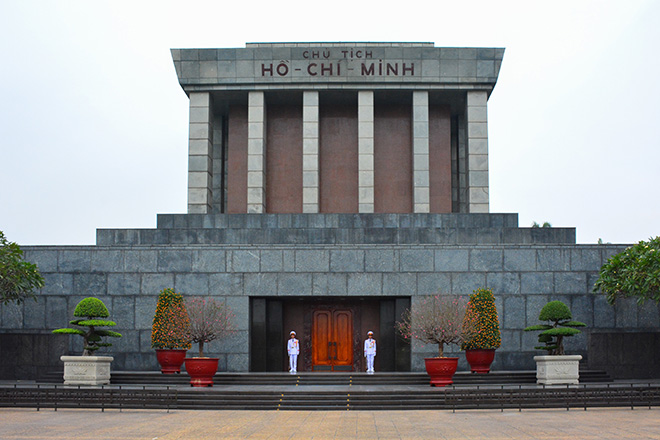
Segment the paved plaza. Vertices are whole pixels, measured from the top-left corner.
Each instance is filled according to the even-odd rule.
[[[58,410],[12,409],[2,408],[0,412],[0,440],[34,440],[38,439],[61,440],[107,440],[120,439],[143,440],[210,439],[500,439],[514,440],[521,439],[583,440],[660,439],[660,408],[632,410],[628,409],[550,410],[462,411],[454,413],[447,411],[197,411],[123,410]]]

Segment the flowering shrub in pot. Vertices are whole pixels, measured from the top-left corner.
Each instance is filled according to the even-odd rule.
[[[170,288],[165,288],[159,294],[156,309],[153,320],[151,338],[151,347],[156,349],[158,362],[161,366],[161,372],[165,374],[179,373],[187,351],[191,346],[187,332],[190,323],[183,296]]]
[[[198,357],[186,358],[185,363],[186,370],[191,377],[191,386],[213,386],[213,376],[217,371],[219,358],[204,357],[204,347],[206,343],[225,338],[232,334],[235,330],[233,323],[234,316],[230,307],[223,303],[214,299],[195,298],[186,300],[186,306],[189,319],[189,325],[186,332],[187,338],[190,342],[198,344]]]
[[[458,357],[444,357],[444,346],[448,344],[458,345],[474,336],[477,331],[477,320],[474,312],[467,308],[467,301],[463,298],[455,296],[448,296],[435,295],[420,298],[419,302],[403,313],[402,318],[395,326],[398,332],[407,340],[417,339],[424,343],[438,344],[438,357],[425,359],[427,372],[431,377],[431,386],[443,386],[453,383],[452,379],[457,367]]]
[[[466,350],[466,359],[470,365],[472,373],[488,373],[495,354],[495,350],[501,346],[501,336],[497,312],[494,300],[494,296],[491,289],[479,288],[472,293],[467,307],[474,312],[476,317],[478,330],[474,336],[461,344],[461,349]]]

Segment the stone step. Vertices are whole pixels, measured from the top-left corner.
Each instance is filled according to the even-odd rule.
[[[97,246],[167,245],[335,245],[365,244],[374,245],[412,245],[427,244],[431,245],[520,244],[575,244],[576,239],[575,228],[499,228],[495,227],[463,228],[419,227],[405,228],[307,228],[224,228],[220,229],[202,228],[181,229],[173,228],[151,229],[97,229]]]

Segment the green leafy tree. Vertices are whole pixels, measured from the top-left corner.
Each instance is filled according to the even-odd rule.
[[[191,348],[191,343],[188,337],[188,330],[190,322],[183,297],[180,293],[176,293],[173,288],[165,288],[159,294],[156,309],[153,320],[151,338],[151,347],[155,349],[183,349],[187,350]]]
[[[608,304],[614,305],[618,298],[637,297],[637,302],[641,304],[650,299],[660,304],[660,235],[647,241],[642,241],[609,258],[599,271],[599,277],[594,286],[593,291],[605,293]]]
[[[470,339],[462,343],[461,349],[465,350],[476,349],[498,349],[501,345],[501,333],[499,327],[499,321],[493,293],[491,289],[479,288],[471,293],[468,305],[468,309],[473,311],[476,317],[478,332]]]
[[[545,345],[536,346],[535,349],[544,350],[548,351],[548,355],[564,355],[563,339],[581,333],[576,327],[586,327],[584,323],[572,320],[572,315],[570,309],[562,301],[551,301],[542,308],[539,317],[539,321],[547,321],[549,324],[543,324],[527,327],[523,331],[540,331],[538,341]]]
[[[53,330],[54,334],[76,334],[84,337],[84,347],[83,356],[91,356],[94,352],[102,347],[108,347],[112,345],[111,343],[103,342],[103,337],[121,337],[121,334],[113,331],[99,328],[97,327],[107,327],[116,326],[115,322],[98,318],[109,318],[109,313],[107,308],[101,300],[93,297],[88,297],[79,302],[74,311],[74,315],[77,319],[70,321],[70,323],[80,328],[65,328]]]
[[[0,231],[0,304],[5,305],[12,303],[21,304],[25,299],[32,298],[36,301],[36,297],[34,290],[44,287],[44,280],[35,264],[23,260],[23,253],[18,244],[8,241],[2,231]]]

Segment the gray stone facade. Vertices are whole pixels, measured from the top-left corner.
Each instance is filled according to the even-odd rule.
[[[493,367],[501,370],[532,369],[536,335],[521,331],[524,327],[537,323],[539,309],[550,300],[562,300],[570,306],[576,319],[588,324],[583,334],[569,340],[566,349],[590,359],[589,340],[593,333],[651,331],[660,325],[658,309],[624,301],[611,308],[601,296],[590,293],[600,267],[608,257],[624,249],[621,245],[579,245],[566,243],[564,229],[515,229],[516,214],[477,214],[337,215],[307,214],[299,215],[161,215],[155,230],[100,230],[98,246],[25,246],[25,257],[38,265],[47,281],[36,303],[1,308],[0,327],[4,333],[46,333],[67,323],[79,299],[92,295],[104,300],[123,335],[109,351],[115,356],[114,369],[139,370],[158,368],[150,342],[150,329],[159,290],[170,286],[185,294],[215,297],[229,304],[237,316],[238,332],[228,341],[210,343],[209,354],[220,356],[220,371],[247,371],[249,367],[249,297],[411,297],[413,304],[419,296],[440,292],[452,295],[466,295],[480,287],[491,287],[496,295],[503,342]],[[346,229],[366,238],[372,228],[384,234],[409,230],[408,243],[371,244],[366,242],[323,244],[302,240],[315,234],[294,235],[300,242],[290,243],[291,231],[319,229],[340,230],[346,221]],[[489,230],[518,230],[521,238],[528,232],[544,232],[547,237],[533,241],[480,243],[475,237],[496,235]],[[191,243],[191,231],[224,231],[236,229],[235,242]],[[423,356],[435,353],[435,347],[412,344],[412,370],[423,370]],[[444,242],[422,243],[409,240],[423,230],[431,230],[449,239]],[[268,233],[269,243],[254,243],[252,232]],[[70,338],[69,353],[81,352],[80,338]],[[151,237],[151,243],[139,242],[141,237]]]

